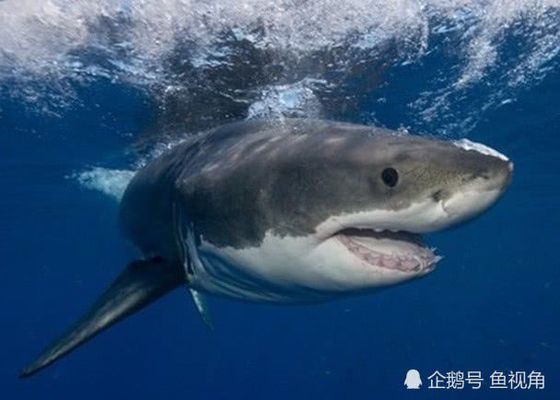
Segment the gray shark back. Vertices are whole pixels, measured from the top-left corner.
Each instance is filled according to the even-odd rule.
[[[147,255],[157,255],[169,259],[180,259],[176,241],[176,207],[188,206],[186,212],[197,233],[215,245],[239,247],[257,245],[272,226],[282,226],[282,219],[301,220],[282,234],[306,233],[322,218],[333,212],[327,207],[304,215],[298,212],[297,204],[309,203],[317,200],[313,190],[320,179],[322,185],[333,185],[331,192],[332,208],[340,209],[340,204],[350,189],[341,187],[341,183],[348,180],[333,175],[333,171],[321,165],[325,156],[336,157],[336,153],[354,148],[358,158],[369,156],[360,152],[360,146],[364,138],[376,135],[388,138],[395,136],[389,131],[377,128],[331,121],[303,119],[261,120],[232,123],[187,139],[137,173],[127,188],[121,204],[121,225],[126,236]],[[307,192],[291,191],[294,182],[309,179]],[[356,182],[355,195],[359,195],[360,182]],[[370,201],[369,196],[363,195],[364,202]]]

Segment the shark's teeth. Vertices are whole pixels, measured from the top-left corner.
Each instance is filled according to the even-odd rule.
[[[354,236],[348,232],[342,234],[338,234],[336,237],[346,248],[358,258],[367,263],[376,267],[405,272],[410,272],[431,271],[433,267],[442,257],[436,256],[432,250],[414,242],[414,247],[410,247],[411,242],[406,239],[406,236],[399,238],[392,237],[388,230],[383,232],[387,232],[387,237],[377,238],[370,237],[371,242],[363,242],[364,236]],[[409,244],[400,252],[388,254],[375,248],[375,241],[384,239],[405,241]]]

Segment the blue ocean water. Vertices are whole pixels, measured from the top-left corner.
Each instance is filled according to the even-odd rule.
[[[0,29],[0,34],[0,139],[0,251],[3,261],[0,296],[2,357],[0,363],[0,397],[7,399],[114,399],[118,398],[217,399],[463,398],[523,398],[554,399],[560,397],[560,264],[558,260],[560,213],[560,155],[560,71],[556,47],[546,47],[542,41],[559,39],[557,5],[531,16],[534,3],[520,2],[521,17],[494,13],[512,26],[510,31],[486,33],[475,21],[482,18],[469,7],[453,9],[454,23],[440,21],[450,15],[428,14],[427,49],[377,41],[365,53],[361,50],[342,52],[330,42],[323,46],[347,61],[333,60],[314,48],[312,59],[323,67],[301,63],[293,72],[286,67],[282,76],[263,67],[261,80],[252,81],[235,68],[215,71],[222,57],[205,66],[193,61],[193,50],[174,54],[175,58],[192,60],[188,78],[169,67],[169,57],[153,56],[165,66],[165,91],[153,84],[151,75],[162,71],[125,69],[110,52],[114,30],[139,16],[125,13],[133,2],[126,2],[116,15],[107,12],[110,30],[94,25],[95,46],[89,41],[77,48],[66,48],[63,35],[55,35],[41,46],[59,44],[67,67],[35,65],[27,72],[21,43]],[[92,168],[131,169],[163,140],[156,133],[189,130],[179,122],[196,126],[204,115],[215,118],[206,124],[247,117],[250,104],[264,104],[271,114],[311,114],[450,138],[464,137],[485,143],[508,155],[516,163],[512,186],[498,204],[475,221],[427,238],[446,257],[428,277],[377,294],[312,306],[277,306],[241,303],[219,298],[209,298],[216,330],[210,332],[200,320],[186,290],[176,290],[147,309],[111,329],[30,380],[17,380],[18,371],[80,314],[137,252],[121,238],[116,221],[118,205],[113,198],[84,184],[79,174]],[[435,371],[481,371],[485,381],[481,390],[428,390],[428,376]],[[544,390],[488,389],[492,371],[534,371],[543,372],[547,384]],[[219,91],[241,81],[243,102],[199,104]],[[465,54],[484,38],[495,51],[476,53],[489,64],[479,71]],[[419,391],[407,391],[402,382],[411,367],[419,370],[425,384]],[[251,53],[250,63],[291,65],[288,61]],[[233,55],[245,54],[229,42],[216,45],[211,40],[196,47],[230,46]],[[373,22],[371,31],[345,34],[369,38],[366,34],[384,32]],[[325,9],[324,2],[312,2],[306,16]],[[11,23],[27,10],[14,4]],[[0,4],[0,21],[8,21],[5,1]],[[51,61],[52,54],[40,54],[35,60]],[[456,19],[473,22],[471,27],[462,27]],[[122,78],[125,72],[148,80]],[[276,40],[283,25],[277,21]],[[27,5],[38,16],[43,11]],[[527,69],[513,74],[517,65]],[[69,28],[59,20],[60,31]],[[337,41],[340,29],[331,34]]]

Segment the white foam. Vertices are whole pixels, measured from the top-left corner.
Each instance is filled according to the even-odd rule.
[[[322,112],[322,106],[312,90],[312,86],[321,82],[306,79],[297,83],[288,85],[277,85],[265,88],[261,94],[261,99],[251,104],[248,110],[248,114],[247,119],[264,118],[295,117],[319,117]]]
[[[421,83],[417,97],[409,104],[412,114],[425,121],[438,121],[443,130],[446,119],[461,119],[458,128],[464,128],[486,109],[499,106],[504,99],[512,96],[508,89],[533,85],[547,75],[560,52],[560,0],[345,0],[342,6],[338,0],[146,0],[142,1],[116,0],[0,0],[0,82],[9,81],[4,89],[37,105],[42,96],[53,102],[62,102],[73,95],[71,82],[86,82],[99,77],[135,85],[148,90],[157,87],[183,87],[189,78],[168,69],[175,50],[182,45],[191,46],[181,62],[196,69],[211,68],[227,60],[229,48],[223,43],[224,33],[275,56],[271,62],[289,70],[293,62],[308,58],[304,64],[308,72],[293,79],[312,78],[329,79],[331,72],[346,73],[362,68],[364,60],[359,57],[380,58],[383,64],[400,66],[423,62],[423,57],[439,50],[448,42],[452,48],[442,50],[455,64],[435,67],[434,79]],[[451,115],[450,103],[460,110],[465,91],[492,76],[492,96],[478,95],[479,101],[467,115]],[[320,50],[332,55],[332,65],[316,62],[315,56]],[[523,44],[512,53],[508,48],[508,38]],[[394,46],[389,53],[384,52],[388,46]]]
[[[386,38],[391,38],[422,23],[420,6],[414,1],[404,1],[397,5],[391,0],[347,0],[343,8],[334,0],[289,1],[233,0],[206,1],[202,0],[161,0],[155,1],[99,0],[95,2],[80,0],[7,0],[0,3],[0,50],[3,55],[3,67],[15,67],[28,72],[45,75],[61,71],[81,73],[86,66],[91,65],[91,60],[79,60],[76,50],[94,50],[103,54],[114,66],[124,70],[123,79],[130,73],[156,79],[164,57],[169,55],[179,41],[197,43],[198,50],[192,53],[194,67],[208,64],[207,56],[224,51],[213,46],[225,32],[231,32],[237,40],[249,40],[259,47],[303,53],[344,43],[348,39],[356,35],[356,45],[371,46]],[[255,34],[255,28],[260,26],[265,28]]]
[[[456,146],[466,150],[472,151],[476,151],[483,154],[499,158],[505,161],[509,161],[508,157],[494,149],[490,147],[480,143],[474,142],[464,138],[465,139],[458,140],[451,142]]]
[[[134,175],[136,171],[101,168],[102,167],[96,167],[89,170],[78,173],[73,175],[72,178],[76,179],[80,184],[86,188],[99,191],[113,198],[118,201],[120,201],[128,184]]]
[[[161,58],[171,51],[179,40],[199,42],[201,50],[218,51],[211,46],[223,32],[229,30],[237,38],[255,42],[262,47],[304,52],[336,46],[346,42],[355,47],[369,49],[389,39],[401,39],[408,50],[412,47],[422,54],[428,47],[429,31],[440,34],[461,30],[465,46],[458,50],[466,56],[467,60],[460,82],[468,81],[495,61],[494,56],[485,57],[496,52],[496,39],[515,22],[524,18],[533,30],[536,48],[527,55],[549,51],[541,61],[546,62],[551,51],[558,52],[558,23],[550,11],[560,6],[559,0],[431,0],[420,2],[409,0],[346,0],[342,8],[337,0],[284,1],[234,0],[205,1],[201,0],[161,0],[155,1],[99,0],[94,2],[82,0],[5,0],[0,3],[0,47],[3,67],[14,66],[35,72],[63,69],[74,70],[88,67],[71,53],[79,49],[92,48],[103,51],[116,63],[125,63],[127,71],[146,73],[150,69],[157,71]],[[204,59],[204,54],[193,54],[201,63]],[[263,32],[254,33],[256,26],[264,26]],[[532,57],[527,63],[532,64],[539,61]],[[109,28],[114,35],[106,34]]]

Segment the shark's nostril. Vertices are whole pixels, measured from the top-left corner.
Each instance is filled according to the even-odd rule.
[[[442,189],[437,191],[432,194],[432,198],[437,202],[441,201],[448,197],[447,193],[446,191]]]

